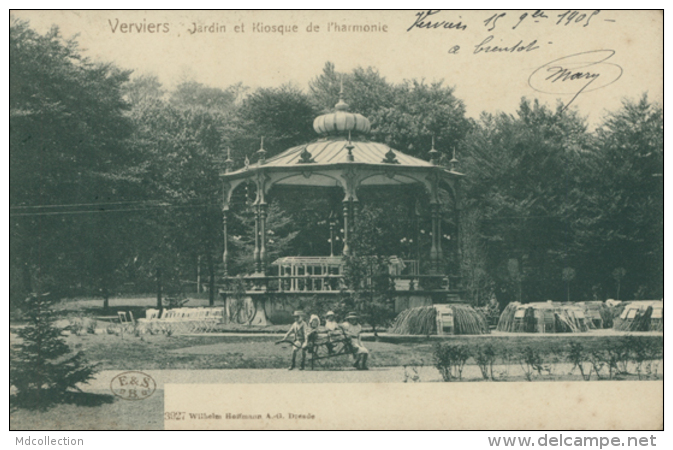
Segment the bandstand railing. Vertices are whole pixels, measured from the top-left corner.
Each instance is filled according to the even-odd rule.
[[[285,294],[316,293],[337,294],[347,289],[343,275],[328,274],[320,275],[304,274],[300,275],[268,276],[257,274],[244,277],[225,277],[221,286],[223,292],[235,292],[234,283],[243,283],[243,289],[248,293],[271,292]],[[448,275],[391,275],[393,290],[398,292],[421,291],[450,291],[459,289],[459,277]],[[362,287],[371,286],[371,280],[365,280]]]

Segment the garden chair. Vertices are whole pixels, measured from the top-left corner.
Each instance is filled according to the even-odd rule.
[[[194,314],[189,310],[193,310],[195,308],[178,308],[173,310],[175,315],[172,318],[168,319],[167,323],[170,327],[171,331],[176,334],[183,334],[189,331],[189,323],[192,319],[191,315]]]
[[[540,323],[539,321],[540,327],[540,333],[555,333],[555,315],[554,311],[550,309],[546,310],[541,310],[540,312],[542,316]]]
[[[213,327],[214,313],[215,308],[202,308],[197,317],[198,318],[197,322],[197,326],[195,332],[207,332],[211,331]]]
[[[586,325],[587,319],[586,321],[586,316],[583,310],[577,310],[573,312],[573,315],[576,321],[580,326],[580,331],[585,331],[589,327]]]
[[[157,309],[146,309],[146,317],[137,319],[138,324],[142,332],[148,330],[153,333],[155,332],[154,326],[156,326],[159,319],[159,315],[160,311]]]
[[[600,314],[600,310],[594,308],[590,308],[587,312],[588,316],[588,321],[587,325],[589,325],[594,328],[602,329],[604,325],[602,317]]]
[[[188,333],[196,333],[200,331],[203,326],[203,321],[205,317],[207,310],[201,306],[197,308],[188,308],[182,322],[182,326],[183,332]]]
[[[128,332],[131,326],[131,324],[128,318],[127,317],[126,312],[122,311],[118,311],[117,313],[119,321],[119,327],[121,332]]]
[[[161,318],[157,319],[157,323],[160,331],[165,333],[171,330],[171,323],[175,317],[176,311],[171,309],[165,309],[162,314]]]
[[[515,311],[514,320],[514,327],[513,327],[515,332],[523,332],[525,327],[524,321],[526,309],[524,308],[520,308]]]
[[[163,320],[164,330],[171,333],[176,333],[180,331],[180,322],[183,316],[182,308],[176,308],[167,311]]]
[[[652,314],[650,318],[651,322],[650,326],[651,330],[663,330],[663,307],[653,307]]]
[[[224,316],[223,312],[223,308],[218,307],[208,308],[207,315],[205,316],[203,332],[211,332],[219,322],[223,321]]]
[[[136,330],[137,328],[137,323],[131,310],[128,312],[129,322],[129,326],[132,330]]]

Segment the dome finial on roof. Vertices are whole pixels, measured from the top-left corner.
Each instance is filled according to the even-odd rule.
[[[335,106],[335,111],[319,116],[314,120],[313,125],[315,131],[320,134],[339,135],[345,135],[347,132],[366,133],[370,132],[371,126],[369,120],[360,114],[354,113],[348,111],[349,105],[344,101],[343,74],[340,81],[339,101]]]
[[[349,107],[349,105],[344,101],[343,80],[343,73],[340,78],[340,85],[339,100],[337,104],[335,105],[335,109],[338,111],[347,111]]]

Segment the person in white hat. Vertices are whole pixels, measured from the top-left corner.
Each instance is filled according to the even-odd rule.
[[[325,328],[328,332],[337,330],[339,326],[335,319],[336,317],[335,313],[332,311],[330,311],[326,313],[325,318],[326,320],[325,324]]]
[[[296,360],[296,355],[298,351],[302,350],[302,362],[300,368],[302,370],[304,369],[304,365],[306,349],[307,325],[304,319],[304,313],[301,311],[295,311],[293,315],[294,317],[294,322],[284,337],[280,342],[285,341],[293,341],[291,365],[288,370],[292,370],[295,368]],[[289,339],[291,335],[294,336],[292,340]]]
[[[354,355],[355,359],[354,367],[359,370],[368,370],[366,363],[368,358],[369,352],[363,345],[360,338],[362,328],[359,322],[359,318],[357,314],[352,312],[346,316],[345,320],[340,326],[344,331],[355,351]]]
[[[312,314],[309,319],[307,328],[306,339],[303,345],[304,349],[309,345],[307,344],[314,342],[317,338],[317,334],[319,330],[320,324],[320,319],[318,315]]]
[[[336,335],[340,336],[341,334],[338,324],[335,319],[335,313],[332,311],[328,311],[325,316],[325,328],[327,332],[328,340],[327,344],[326,344],[329,354],[334,354],[334,345],[332,342],[332,338]]]

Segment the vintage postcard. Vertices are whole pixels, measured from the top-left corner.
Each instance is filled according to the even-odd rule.
[[[11,11],[9,44],[10,240],[10,431],[108,430],[635,430],[608,445],[652,445],[663,428],[663,11],[541,10],[265,11]],[[41,440],[19,432],[16,445],[80,445]],[[543,446],[587,444],[545,434]]]

